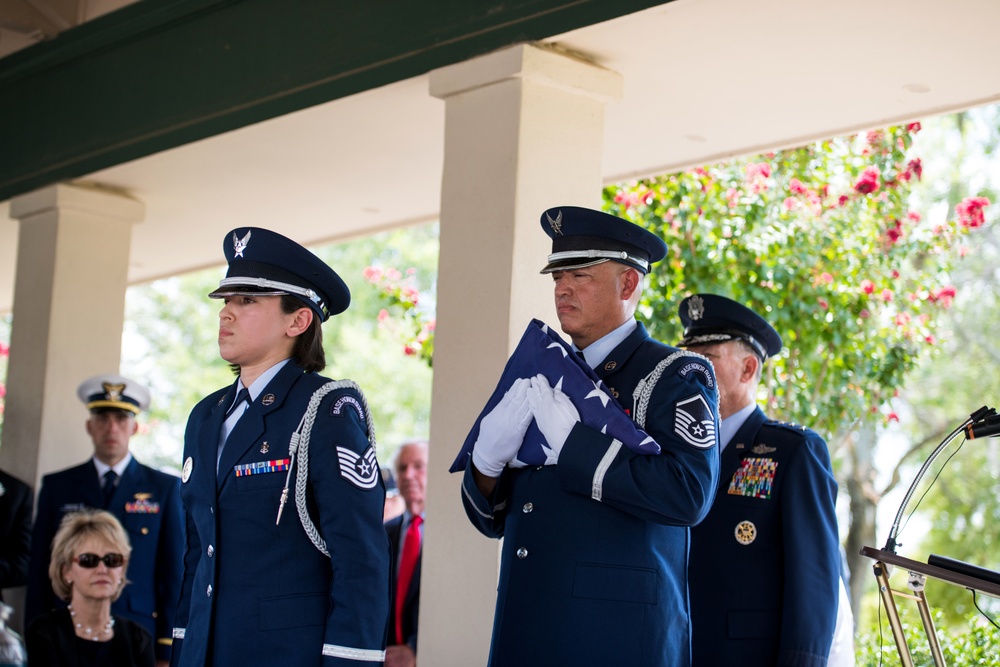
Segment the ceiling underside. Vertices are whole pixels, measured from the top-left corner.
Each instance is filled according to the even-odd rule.
[[[607,107],[603,172],[606,183],[659,173],[873,127],[919,119],[1000,100],[1000,40],[978,35],[974,26],[1000,26],[1000,4],[992,0],[956,0],[948,4],[926,0],[843,0],[823,3],[792,0],[679,0],[648,10],[546,39],[625,76],[625,98]],[[422,75],[88,174],[83,180],[126,190],[146,204],[146,219],[134,228],[129,281],[136,283],[221,263],[221,238],[231,227],[247,225],[274,227],[309,245],[437,219],[443,162],[444,102],[428,95],[428,76]],[[9,219],[9,202],[0,203],[0,313],[11,309],[18,222]]]

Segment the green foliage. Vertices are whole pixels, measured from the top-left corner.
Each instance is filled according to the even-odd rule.
[[[636,220],[666,240],[669,256],[652,270],[641,308],[655,335],[665,341],[679,340],[681,333],[675,305],[690,292],[712,292],[729,296],[766,315],[786,344],[780,357],[767,365],[762,398],[772,416],[807,424],[827,435],[841,434],[860,425],[884,420],[876,411],[896,392],[922,355],[932,349],[937,315],[950,304],[954,291],[948,280],[952,247],[974,227],[963,219],[933,225],[907,207],[911,181],[920,178],[921,162],[908,153],[919,124],[819,142],[804,147],[737,160],[605,189],[605,205],[609,212]]]
[[[895,401],[905,432],[914,442],[927,441],[903,475],[908,481],[936,444],[974,410],[985,404],[995,407],[1000,391],[1000,374],[983,370],[997,366],[1000,356],[993,332],[1000,330],[1000,226],[988,223],[968,244],[974,248],[952,271],[958,290],[953,307],[940,317],[940,353],[921,365]],[[992,438],[962,444],[959,438],[939,459],[916,496],[924,495],[919,512],[901,536],[910,557],[924,560],[932,552],[994,569],[1000,569],[1000,462],[1000,439]],[[996,105],[927,120],[925,173],[929,176],[914,191],[914,200],[941,219],[961,204],[964,190],[996,201],[1000,192],[1000,106]],[[963,589],[929,580],[928,595],[950,623],[963,618],[972,608],[971,596]],[[929,487],[930,479],[940,470],[940,477]]]
[[[937,630],[936,634],[946,663],[949,667],[1000,667],[1000,632],[981,615],[975,612],[964,615],[960,622],[947,627],[943,614],[935,610],[932,615]],[[873,626],[858,633],[856,644],[856,664],[860,667],[893,667],[902,664],[885,611],[881,610],[880,617]],[[918,611],[910,604],[898,604],[902,626],[915,666],[932,666],[934,663]],[[967,596],[972,596],[968,592],[962,591]]]

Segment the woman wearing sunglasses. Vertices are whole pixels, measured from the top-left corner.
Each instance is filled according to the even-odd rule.
[[[124,618],[111,614],[111,603],[120,596],[126,582],[126,568],[131,549],[127,535],[119,521],[111,513],[101,510],[85,510],[66,515],[54,537],[49,573],[53,589],[59,598],[69,603],[67,607],[54,610],[33,620],[26,633],[29,663],[34,667],[153,667],[155,659],[151,637],[144,628]]]

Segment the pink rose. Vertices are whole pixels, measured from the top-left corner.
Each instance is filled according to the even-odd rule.
[[[861,289],[865,294],[870,295],[874,292],[875,286],[871,280],[866,279],[861,281]]]
[[[876,191],[879,187],[879,180],[880,172],[875,166],[868,166],[864,171],[859,179],[854,186],[854,189],[861,194],[868,194]]]
[[[963,227],[970,228],[977,228],[985,225],[984,210],[990,203],[989,199],[985,197],[968,197],[958,204],[955,209],[959,222]]]

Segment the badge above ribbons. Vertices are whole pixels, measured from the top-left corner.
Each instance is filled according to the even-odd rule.
[[[518,345],[508,361],[495,390],[467,436],[458,455],[449,469],[453,473],[465,470],[474,446],[479,436],[480,423],[498,404],[515,380],[543,374],[553,387],[557,387],[567,394],[579,412],[585,425],[605,433],[620,441],[631,450],[641,454],[660,454],[660,445],[638,427],[611,395],[610,391],[591,369],[575,354],[570,346],[544,323],[534,318],[529,324]],[[516,459],[526,465],[544,465],[547,457],[543,447],[545,439],[533,421],[529,427]]]

